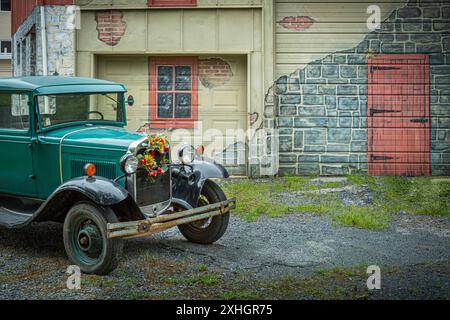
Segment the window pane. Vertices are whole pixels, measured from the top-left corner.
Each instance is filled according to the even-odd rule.
[[[7,129],[12,129],[27,130],[29,126],[28,105],[28,96],[24,95],[4,93],[0,93],[0,128]]]
[[[158,93],[157,98],[157,103],[158,113],[157,111],[158,118],[173,118],[173,94],[171,93]]]
[[[158,71],[157,84],[158,90],[163,91],[168,91],[172,90],[173,86],[173,67],[167,66],[158,66]]]
[[[0,50],[1,53],[11,53],[11,41],[1,41]]]
[[[175,86],[176,90],[183,90],[187,91],[191,90],[191,67],[189,66],[178,66],[175,68],[176,78],[176,82]]]
[[[123,94],[112,93],[106,94],[70,94],[56,95],[38,96],[37,100],[43,128],[70,122],[85,121],[91,122],[96,121],[112,121],[110,122],[122,121],[122,104]]]
[[[191,116],[191,94],[189,93],[176,93],[176,101],[175,118],[190,118]]]
[[[1,11],[10,11],[10,0],[1,0]]]

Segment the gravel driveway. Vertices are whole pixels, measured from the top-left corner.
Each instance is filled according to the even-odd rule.
[[[305,279],[314,275],[319,270],[330,270],[356,268],[364,274],[367,265],[379,265],[383,276],[382,290],[371,292],[369,298],[450,298],[450,219],[443,217],[399,215],[391,223],[390,227],[383,231],[372,231],[336,225],[325,217],[305,214],[294,214],[279,218],[260,217],[256,222],[246,222],[233,216],[228,231],[216,244],[207,246],[196,245],[185,241],[175,228],[153,237],[127,240],[123,261],[117,270],[105,277],[82,275],[82,290],[68,290],[65,285],[67,277],[65,271],[69,263],[65,256],[62,240],[61,225],[53,223],[34,224],[23,230],[8,230],[0,227],[0,299],[40,299],[145,298],[149,299],[170,298],[221,298],[217,290],[233,290],[234,283],[256,290],[266,281],[288,276]],[[365,282],[348,277],[340,281],[341,290],[347,298],[346,292],[356,285],[364,292]],[[197,274],[204,272],[217,281],[196,281]],[[310,298],[300,294],[294,298]],[[184,279],[194,279],[188,283]]]

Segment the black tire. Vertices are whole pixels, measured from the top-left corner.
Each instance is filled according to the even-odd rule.
[[[188,241],[201,244],[210,244],[221,238],[227,229],[229,221],[229,213],[218,215],[202,222],[210,224],[206,226],[199,227],[198,223],[196,222],[188,224],[179,225],[178,228],[182,234]],[[198,206],[200,207],[204,205],[220,202],[226,200],[226,196],[219,186],[214,182],[210,180],[207,180],[204,185],[201,192],[201,198]]]
[[[111,208],[102,208],[88,202],[79,202],[70,209],[65,219],[63,229],[64,246],[67,254],[70,260],[73,264],[78,265],[83,273],[92,274],[104,275],[109,273],[117,267],[123,248],[123,239],[117,238],[111,239],[107,239],[107,223],[114,223],[119,221]]]

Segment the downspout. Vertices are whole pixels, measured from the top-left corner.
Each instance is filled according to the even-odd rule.
[[[42,50],[43,76],[47,76],[48,74],[48,66],[47,47],[46,26],[45,6],[43,4],[40,8],[40,12],[41,34],[41,42]],[[47,97],[45,97],[44,100],[44,111],[45,115],[50,113],[49,106],[49,102]]]

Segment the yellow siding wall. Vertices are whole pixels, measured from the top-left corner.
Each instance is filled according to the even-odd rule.
[[[3,40],[9,40],[11,37],[11,25],[10,12],[0,12],[0,39]]]
[[[366,13],[368,6],[374,4],[379,6],[381,10],[381,22],[385,19],[393,9],[403,6],[404,2],[398,1],[344,0],[318,1],[306,0],[276,0],[275,19],[276,38],[275,42],[276,52],[276,73],[277,77],[282,75],[289,74],[297,69],[305,67],[304,65],[317,59],[321,59],[330,53],[354,47],[369,33],[366,22],[370,15]],[[315,20],[314,24],[308,29],[302,30],[287,29],[280,25],[279,21],[288,16],[308,16]]]
[[[10,60],[0,60],[0,77],[7,77],[11,76],[11,65]]]

